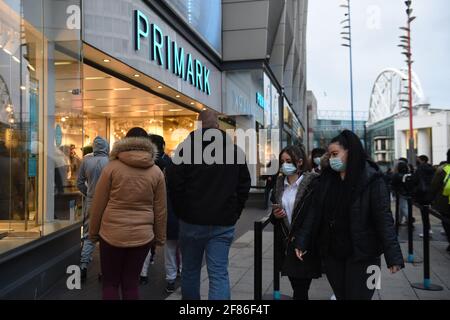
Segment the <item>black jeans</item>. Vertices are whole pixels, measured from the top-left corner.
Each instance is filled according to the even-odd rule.
[[[371,300],[373,296],[375,289],[368,288],[367,281],[372,274],[374,273],[368,272],[368,267],[374,265],[380,267],[381,262],[380,258],[375,258],[371,260],[360,262],[355,262],[350,258],[342,260],[329,256],[324,259],[325,271],[329,282],[333,290],[337,300]]]
[[[293,289],[293,300],[309,300],[308,292],[312,281],[312,279],[308,279],[298,278],[289,277],[290,282]]]

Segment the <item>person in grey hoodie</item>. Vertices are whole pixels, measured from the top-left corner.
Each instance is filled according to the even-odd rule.
[[[83,217],[83,245],[81,253],[80,265],[81,273],[81,279],[84,281],[87,275],[87,269],[89,264],[92,260],[92,255],[95,249],[95,243],[88,238],[89,230],[89,212],[94,196],[96,185],[104,167],[108,164],[109,158],[109,145],[107,141],[100,137],[95,137],[93,145],[93,153],[85,156],[80,167],[77,183],[77,187],[84,196]]]

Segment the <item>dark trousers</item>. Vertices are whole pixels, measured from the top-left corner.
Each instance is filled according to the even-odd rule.
[[[290,282],[293,289],[293,300],[309,300],[308,291],[309,291],[312,280],[313,279],[305,279],[299,278],[289,277]]]
[[[337,300],[371,300],[373,296],[375,289],[368,289],[367,281],[373,272],[368,271],[368,267],[374,265],[380,267],[381,262],[380,258],[375,258],[369,261],[359,262],[355,262],[351,259],[342,259],[344,260],[337,259],[329,255],[324,261],[326,275],[335,295]]]
[[[102,275],[103,293],[103,300],[119,300],[121,295],[123,300],[139,300],[139,277],[144,261],[149,250],[149,244],[140,247],[122,248],[112,246],[102,239],[100,239],[100,255]]]

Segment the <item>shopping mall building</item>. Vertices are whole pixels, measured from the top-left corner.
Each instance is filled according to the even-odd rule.
[[[81,214],[82,198],[76,187],[77,174],[85,147],[90,145],[96,136],[103,136],[112,144],[123,137],[129,128],[140,126],[152,133],[164,136],[167,153],[171,153],[190,131],[195,130],[197,114],[206,108],[220,113],[220,127],[224,129],[265,130],[270,137],[261,142],[258,135],[251,136],[245,152],[258,154],[257,163],[250,166],[254,191],[264,183],[261,177],[267,162],[277,150],[272,150],[277,141],[281,147],[304,140],[306,80],[305,45],[307,0],[270,0],[248,1],[207,0],[0,0],[0,298],[39,298],[54,283],[65,275],[67,266],[78,263],[80,251]]]

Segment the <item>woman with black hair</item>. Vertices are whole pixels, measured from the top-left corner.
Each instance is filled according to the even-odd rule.
[[[338,300],[371,300],[378,280],[373,281],[373,272],[381,266],[380,256],[384,253],[388,268],[394,274],[404,267],[403,257],[394,228],[388,191],[381,172],[377,165],[368,159],[359,138],[353,132],[346,130],[331,141],[328,148],[329,164],[322,172],[319,188],[320,192],[316,192],[314,201],[316,214],[308,216],[308,220],[300,232],[312,236],[304,238],[305,243],[299,243],[299,248],[302,254],[306,247],[312,245],[307,241],[314,241],[318,247],[325,266],[325,272],[329,281]]]
[[[282,150],[279,157],[280,169],[280,175],[278,176],[272,197],[273,206],[272,217],[272,221],[279,230],[276,244],[278,253],[281,261],[279,265],[280,270],[284,276],[288,276],[293,289],[293,300],[308,300],[308,292],[312,279],[321,277],[320,258],[316,251],[306,247],[307,252],[301,253],[298,248],[297,242],[301,240],[304,235],[298,232],[303,225],[308,215],[311,214],[312,203],[315,187],[318,182],[318,174],[309,171],[308,159],[304,148],[300,146],[291,146]]]

